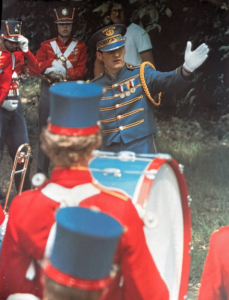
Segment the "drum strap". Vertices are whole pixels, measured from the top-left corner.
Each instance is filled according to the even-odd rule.
[[[12,61],[12,70],[14,70],[15,66],[15,57],[14,53],[11,53]]]
[[[108,190],[99,186],[99,184],[96,180],[92,180],[92,184],[101,191],[110,195],[114,196],[123,200],[126,201],[128,200],[128,196],[127,198],[126,196],[110,190]]]
[[[70,207],[74,206],[78,206],[80,202],[88,198],[96,195],[100,193],[100,189],[89,182],[89,183],[78,185],[72,188],[67,188],[63,186],[50,182],[52,183],[47,184],[41,191],[42,194],[56,202],[60,203],[60,207],[64,207],[68,206]]]

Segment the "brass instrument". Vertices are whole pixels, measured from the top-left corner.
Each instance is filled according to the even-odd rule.
[[[18,193],[18,195],[20,195],[22,191],[24,182],[25,176],[30,158],[31,148],[29,144],[25,143],[26,144],[22,144],[18,149],[16,154],[10,178],[9,185],[6,196],[4,207],[4,213],[6,213],[7,204],[8,204],[9,197],[11,190],[13,181],[15,174],[21,173],[21,178]],[[16,171],[17,164],[20,163],[24,163],[23,169]],[[25,147],[27,148],[27,152],[22,152],[21,150]]]

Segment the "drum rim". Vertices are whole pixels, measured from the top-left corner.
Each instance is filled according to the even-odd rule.
[[[189,198],[187,183],[184,174],[180,170],[178,162],[174,159],[168,160],[169,159],[154,158],[151,162],[146,169],[148,171],[153,169],[158,171],[160,167],[166,163],[172,168],[176,176],[179,188],[181,200],[181,204],[183,215],[183,251],[182,268],[178,300],[183,300],[187,294],[188,290],[189,277],[191,260],[190,250],[191,240],[191,215],[190,208],[188,205],[188,196]],[[145,174],[142,181],[142,185],[140,190],[138,196],[137,200],[135,204],[140,204],[142,207],[148,199],[152,186],[154,182],[154,179],[148,179]]]

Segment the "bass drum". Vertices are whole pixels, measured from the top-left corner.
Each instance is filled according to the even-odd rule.
[[[179,164],[167,154],[149,155],[138,155],[132,152],[121,152],[117,153],[94,151],[89,166],[93,176],[101,185],[112,190],[121,192],[130,197],[138,212],[143,221],[146,240],[151,254],[160,273],[169,290],[170,296],[170,300],[182,300],[187,298],[188,283],[190,264],[191,240],[191,228],[190,203],[191,199],[188,193],[186,182],[183,172],[183,166]]]

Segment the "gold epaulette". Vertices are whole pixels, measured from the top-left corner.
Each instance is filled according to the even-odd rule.
[[[122,200],[126,201],[128,200],[128,196],[127,198],[126,196],[110,190],[103,188],[99,185],[97,181],[93,180],[92,183],[94,186],[103,192],[118,198]]]
[[[136,65],[131,64],[127,63],[126,62],[126,67],[129,69],[135,70],[133,69],[139,69],[140,68],[140,64]]]
[[[86,79],[86,83],[90,83],[90,82],[89,78],[87,81]]]
[[[98,76],[91,80],[90,82],[93,82],[101,78],[102,76],[103,78],[104,73],[105,72],[102,73]]]
[[[156,70],[153,64],[149,62],[143,62],[140,66],[140,79],[142,86],[143,89],[145,93],[148,98],[155,106],[159,106],[161,102],[161,93],[158,94],[158,103],[156,103],[154,99],[151,96],[145,80],[144,71],[145,66],[147,65],[151,66],[154,70]]]

